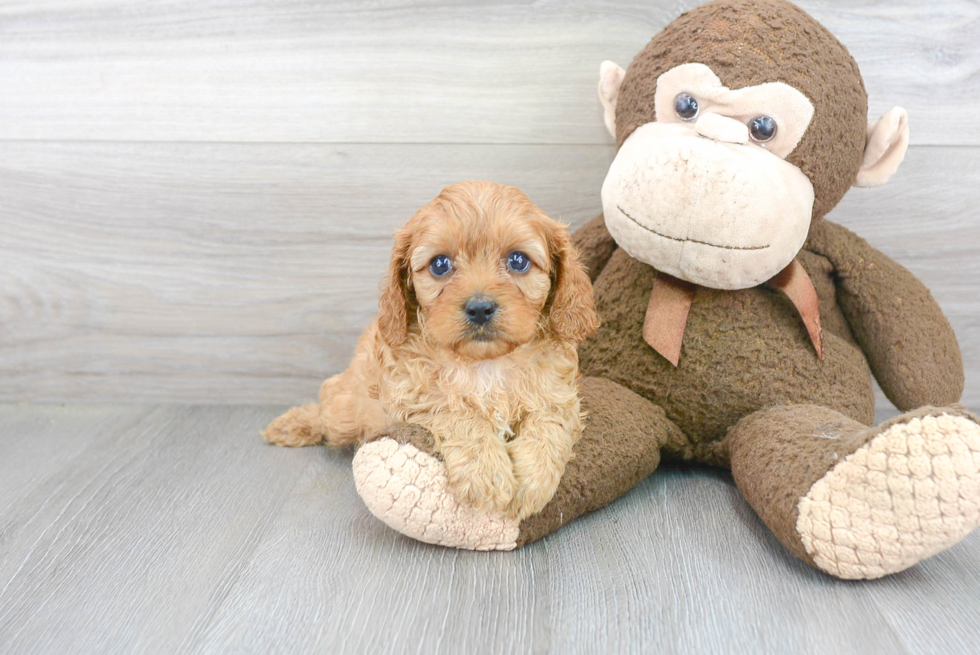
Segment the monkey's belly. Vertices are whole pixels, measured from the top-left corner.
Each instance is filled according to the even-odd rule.
[[[601,377],[614,381],[659,404],[694,444],[724,439],[727,429],[748,413],[774,405],[810,403],[832,408],[865,424],[874,422],[874,400],[870,369],[860,349],[832,332],[824,331],[824,359],[820,361],[793,304],[779,292],[763,286],[735,292],[698,288],[689,316],[679,366],[675,368],[642,339],[642,326],[656,271],[618,251],[595,282],[596,304],[603,326],[580,350],[580,369],[583,375]]]

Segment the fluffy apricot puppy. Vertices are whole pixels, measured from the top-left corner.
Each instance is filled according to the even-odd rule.
[[[449,186],[396,233],[388,277],[382,285],[378,318],[361,336],[350,368],[322,384],[319,403],[293,408],[272,422],[263,436],[278,445],[353,444],[395,423],[412,423],[429,429],[444,460],[450,485],[460,501],[522,519],[539,511],[552,497],[583,428],[579,402],[577,345],[598,328],[589,277],[580,265],[565,228],[545,214],[517,189],[489,182],[470,181]]]

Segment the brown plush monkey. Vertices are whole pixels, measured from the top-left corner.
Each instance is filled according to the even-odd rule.
[[[909,139],[905,111],[895,108],[868,125],[866,93],[856,63],[840,42],[803,11],[783,0],[717,0],[680,16],[650,42],[625,71],[608,61],[601,67],[600,96],[619,149],[602,189],[603,214],[576,233],[577,244],[592,275],[602,328],[581,350],[583,407],[589,412],[587,428],[554,498],[542,512],[517,525],[455,504],[423,432],[406,427],[391,429],[355,455],[355,480],[373,513],[411,537],[458,547],[507,549],[534,540],[623,494],[656,468],[662,456],[729,467],[748,502],[789,550],[818,569],[842,578],[873,578],[899,571],[951,546],[980,524],[980,419],[956,405],[964,384],[961,356],[953,332],[926,288],[914,276],[851,232],[822,218],[851,187],[884,184],[901,163]],[[872,372],[891,401],[906,414],[875,427]]]

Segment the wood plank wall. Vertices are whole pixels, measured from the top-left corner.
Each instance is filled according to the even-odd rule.
[[[577,226],[600,212],[599,188],[615,149],[603,126],[595,91],[599,62],[609,58],[625,65],[653,34],[696,0],[560,0],[495,2],[202,0],[189,2],[94,0],[0,1],[0,401],[295,402],[314,395],[319,380],[345,366],[356,336],[374,314],[376,289],[387,259],[391,232],[445,184],[473,177],[515,184],[553,215]],[[801,0],[801,5],[842,39],[862,67],[874,116],[897,104],[909,109],[913,144],[901,170],[886,188],[852,191],[831,215],[910,268],[930,286],[958,331],[968,371],[965,403],[980,406],[980,5],[963,0]]]

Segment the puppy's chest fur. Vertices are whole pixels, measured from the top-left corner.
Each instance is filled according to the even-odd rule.
[[[474,361],[463,360],[443,351],[431,349],[419,339],[410,339],[404,346],[385,352],[381,360],[379,396],[390,423],[411,422],[427,427],[439,440],[440,432],[455,421],[486,421],[501,439],[508,440],[515,436],[523,419],[531,412],[578,412],[577,379],[577,357],[574,349],[561,347],[551,341],[537,341],[520,347],[507,355],[490,360]]]

